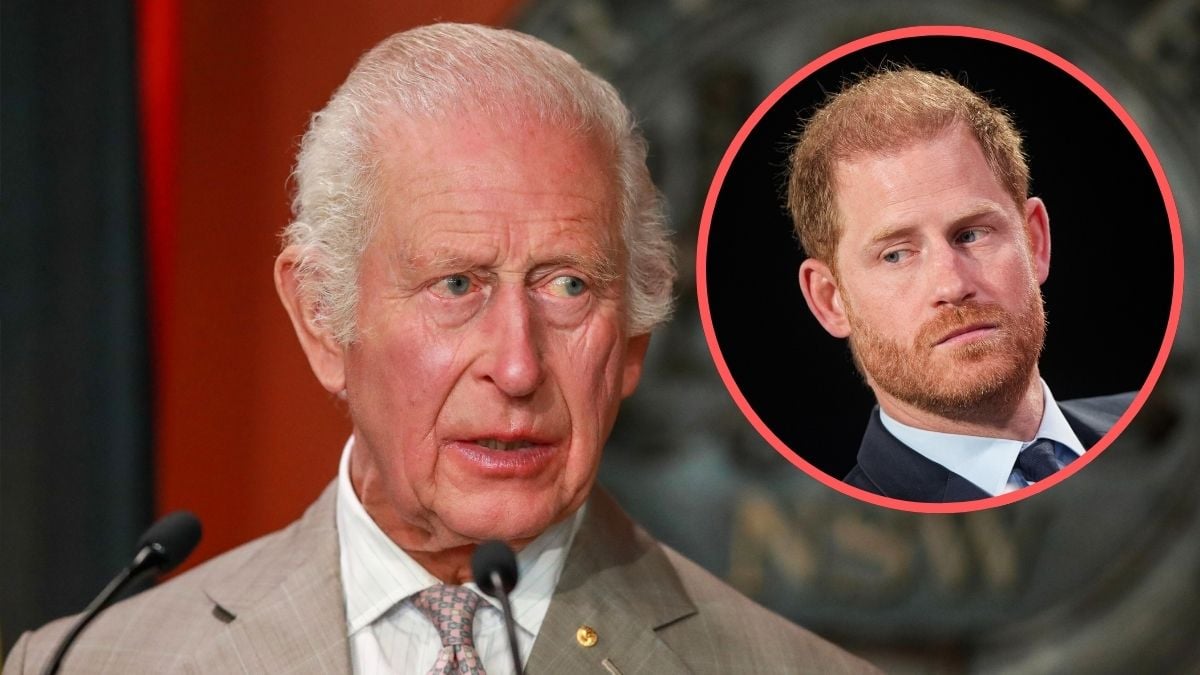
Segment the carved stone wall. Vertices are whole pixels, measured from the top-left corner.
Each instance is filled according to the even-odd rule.
[[[1196,242],[1200,228],[1200,1],[1180,0],[1145,3],[1075,0],[1052,2],[795,2],[559,0],[533,4],[515,25],[564,48],[616,83],[637,113],[650,139],[652,168],[667,197],[680,251],[679,309],[673,324],[655,335],[642,388],[624,409],[602,470],[602,481],[653,532],[759,601],[873,660],[890,672],[1186,672],[1200,668],[1200,489],[1200,380],[1197,368]],[[755,434],[722,387],[705,344],[696,306],[694,259],[701,208],[716,166],[734,134],[759,102],[790,74],[829,49],[872,32],[919,24],[973,25],[1013,34],[1059,53],[1095,78],[1128,109],[1157,152],[1172,184],[1183,228],[1186,270],[1183,310],[1174,349],[1154,394],[1126,433],[1084,471],[1052,490],[1009,507],[955,516],[925,516],[880,509],[842,496],[797,471]]]

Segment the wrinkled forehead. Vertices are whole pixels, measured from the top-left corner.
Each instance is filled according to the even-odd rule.
[[[556,249],[580,248],[579,255],[608,257],[608,265],[618,269],[622,258],[621,193],[612,146],[600,134],[547,122],[517,110],[497,116],[474,110],[461,110],[440,117],[396,116],[380,127],[375,140],[376,224],[397,234],[402,241],[427,240],[434,234],[439,241],[451,241],[460,229],[463,236],[486,234],[549,239],[563,237]]]
[[[434,112],[413,112],[391,109],[379,113],[372,124],[367,145],[371,163],[379,169],[391,172],[412,173],[436,169],[446,154],[463,148],[475,155],[480,162],[499,159],[498,153],[507,151],[510,157],[524,160],[527,165],[534,166],[548,154],[546,143],[565,144],[582,151],[572,157],[573,163],[604,176],[603,183],[619,187],[617,141],[605,128],[572,114],[520,99],[506,100],[498,98],[479,103],[471,99],[451,102]],[[442,145],[426,143],[432,137],[440,137],[450,144]]]

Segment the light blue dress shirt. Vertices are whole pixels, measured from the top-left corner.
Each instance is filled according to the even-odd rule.
[[[961,476],[992,496],[1007,493],[1023,486],[1019,484],[1010,484],[1009,479],[1019,453],[1039,438],[1048,438],[1060,443],[1077,456],[1081,456],[1085,449],[1059,408],[1046,383],[1041,380],[1044,403],[1041,423],[1035,435],[1026,441],[982,437],[938,432],[915,428],[896,421],[880,409],[881,423],[894,437],[921,455]]]

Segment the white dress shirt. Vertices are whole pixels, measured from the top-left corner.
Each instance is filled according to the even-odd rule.
[[[365,511],[349,480],[349,458],[355,441],[350,437],[341,456],[337,481],[336,521],[353,673],[428,673],[441,649],[441,641],[434,625],[412,604],[412,595],[440,582],[388,538]],[[586,506],[546,531],[517,554],[519,583],[509,597],[513,612],[521,663],[526,663],[545,616],[573,537],[581,522]],[[481,593],[473,582],[463,585],[485,598],[476,612],[473,631],[475,647],[489,675],[506,675],[514,673],[499,601]]]
[[[897,439],[920,454],[968,480],[988,494],[994,496],[1016,490],[1019,486],[1009,484],[1009,478],[1019,453],[1039,438],[1048,438],[1064,445],[1077,456],[1081,456],[1085,449],[1060,410],[1046,383],[1041,380],[1044,402],[1041,424],[1032,439],[1021,441],[936,432],[912,427],[896,421],[880,409],[880,416],[883,426]]]

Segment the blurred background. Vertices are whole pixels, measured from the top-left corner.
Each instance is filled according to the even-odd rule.
[[[189,566],[294,520],[331,478],[349,426],[344,412],[312,378],[273,290],[271,266],[288,213],[288,177],[299,135],[363,51],[390,33],[437,19],[510,25],[560,46],[618,86],[648,131],[655,179],[666,194],[681,256],[676,321],[655,335],[642,387],[624,408],[602,467],[601,480],[648,529],[762,603],[896,673],[1200,672],[1200,395],[1196,300],[1185,294],[1177,339],[1158,386],[1128,431],[1084,471],[1054,489],[1006,508],[952,516],[913,515],[862,504],[824,487],[796,470],[753,432],[720,383],[699,326],[694,279],[695,244],[704,199],[715,168],[743,121],[777,84],[827,50],[872,32],[916,24],[972,25],[1007,32],[1048,48],[1090,73],[1128,109],[1159,155],[1174,192],[1183,230],[1187,292],[1194,289],[1200,207],[1200,0],[1008,2],[737,2],[730,0],[434,1],[329,3],[312,0],[62,3],[7,0],[0,9],[0,228],[0,638],[6,651],[23,631],[82,608],[130,556],[135,539],[157,514],[186,507],[201,516],[206,535]],[[820,384],[797,383],[797,416],[807,391],[820,396]],[[1095,261],[1121,273],[1121,259]]]

